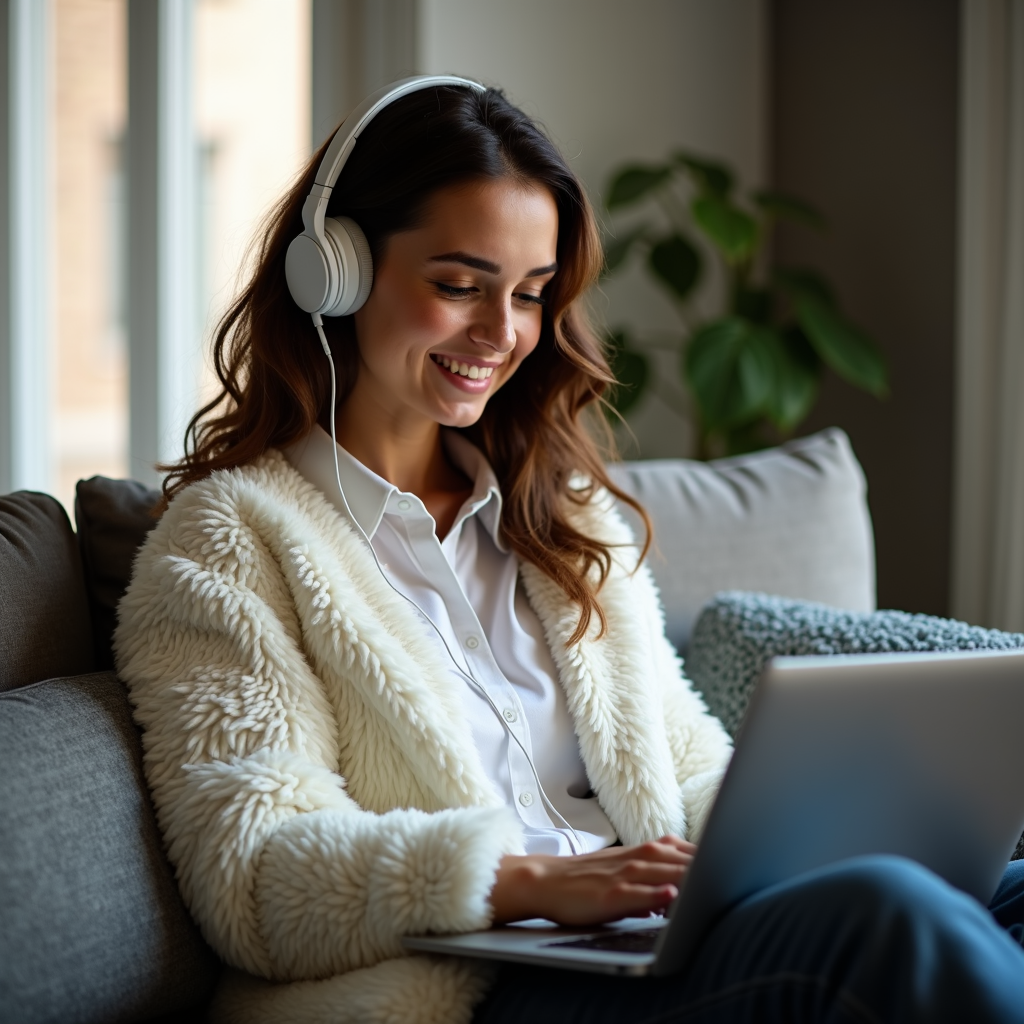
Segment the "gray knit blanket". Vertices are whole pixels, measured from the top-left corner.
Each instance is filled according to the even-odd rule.
[[[773,656],[816,655],[905,651],[940,651],[1024,648],[1024,634],[974,627],[958,621],[896,611],[856,613],[814,603],[739,591],[720,593],[702,610],[692,634],[686,657],[687,674],[705,698],[710,709],[734,737],[742,721],[754,685],[765,663]],[[1024,857],[1024,836],[1014,856]]]

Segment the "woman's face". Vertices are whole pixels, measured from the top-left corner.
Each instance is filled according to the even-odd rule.
[[[440,190],[428,202],[423,220],[414,229],[398,233],[388,239],[382,259],[375,265],[373,287],[366,304],[354,315],[362,366],[351,398],[365,411],[368,402],[396,421],[425,418],[446,426],[465,427],[478,421],[490,396],[503,386],[538,343],[542,321],[542,290],[555,273],[558,220],[556,204],[547,190],[498,178]]]

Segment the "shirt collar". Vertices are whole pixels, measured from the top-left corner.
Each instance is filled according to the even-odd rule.
[[[498,548],[507,551],[500,538],[501,494],[497,478],[483,453],[457,432],[445,429],[442,433],[442,442],[450,459],[473,483],[473,492],[460,511],[453,528],[453,532],[471,515],[477,514]],[[375,534],[393,496],[403,495],[398,488],[366,467],[339,444],[337,450],[340,479],[353,519],[368,539]],[[318,488],[336,509],[347,515],[344,501],[338,490],[330,435],[317,424],[308,435],[282,450],[288,461],[304,478]],[[414,495],[408,495],[411,500],[420,503]]]
[[[456,519],[452,532],[469,516],[476,514],[501,552],[507,553],[508,549],[500,537],[500,523],[502,507],[502,497],[499,483],[493,470],[483,453],[463,436],[454,430],[442,429],[442,442],[452,463],[473,481],[473,490]]]

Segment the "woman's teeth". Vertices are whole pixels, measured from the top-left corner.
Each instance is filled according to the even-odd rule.
[[[464,363],[442,356],[438,356],[433,359],[451,372],[472,379],[487,379],[493,374],[494,367],[481,367]]]

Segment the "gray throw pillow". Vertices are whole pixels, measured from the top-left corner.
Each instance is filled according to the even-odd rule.
[[[141,748],[123,687],[111,672],[52,680],[0,694],[0,973],[0,1021],[23,1024],[115,1024],[162,1018],[199,1021],[219,975],[220,962],[202,939],[182,901],[163,848],[141,771]]]
[[[703,606],[718,592],[728,590],[765,591],[865,612],[875,610],[874,546],[864,476],[845,433],[835,428],[767,450],[706,463],[680,459],[629,462],[608,467],[615,482],[645,507],[654,525],[654,546],[647,558],[662,595],[668,636],[680,651],[686,651],[693,625]],[[627,505],[621,509],[642,537],[642,525]]]
[[[116,622],[116,608],[129,583],[135,554],[157,521],[151,513],[161,494],[134,480],[119,480],[95,476],[78,482],[76,489],[75,514],[81,556],[92,617],[97,669],[113,668],[112,637]]]
[[[0,692],[55,676],[89,672],[95,669],[89,607],[74,535],[63,507],[49,495],[22,491],[0,497]]]

